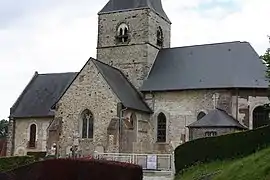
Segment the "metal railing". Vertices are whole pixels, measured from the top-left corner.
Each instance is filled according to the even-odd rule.
[[[122,153],[97,153],[95,157],[95,158],[104,160],[115,161],[116,161],[135,164],[139,165],[145,170],[153,171],[157,171],[162,172],[160,171],[168,172],[172,172],[173,164],[173,159],[172,154],[142,154]]]

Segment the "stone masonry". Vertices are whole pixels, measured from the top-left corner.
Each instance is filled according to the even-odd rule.
[[[230,95],[230,91],[222,90],[217,91],[211,90],[198,90],[196,91],[190,91],[170,92],[154,93],[151,98],[147,100],[148,104],[154,109],[154,114],[151,119],[151,122],[153,122],[153,127],[156,127],[157,116],[161,111],[166,115],[167,121],[167,144],[180,144],[184,142],[189,140],[189,136],[188,129],[186,126],[196,121],[197,119],[197,115],[202,111],[206,113],[211,110],[217,107],[227,110],[230,114],[230,107],[231,102]],[[155,134],[156,134],[155,130],[152,130],[152,137],[156,137]]]
[[[26,155],[28,151],[29,152],[46,152],[47,148],[46,146],[47,140],[47,129],[49,125],[53,119],[51,118],[30,118],[28,119],[15,119],[16,123],[15,122],[15,127],[16,131],[14,135],[14,154],[12,155]],[[30,136],[30,126],[33,124],[37,125],[36,126],[36,148],[28,148],[28,143]]]
[[[117,104],[119,100],[112,91],[95,66],[92,61],[88,61],[87,63],[80,73],[65,93],[57,105],[56,114],[56,118],[62,118],[62,127],[59,144],[59,151],[60,155],[64,156],[68,153],[70,148],[73,144],[75,139],[79,136],[79,146],[83,154],[92,154],[97,146],[101,146],[106,148],[107,144],[107,129],[112,118],[115,118],[117,115]],[[81,114],[85,109],[89,109],[92,113],[94,117],[94,139],[84,139],[80,138],[81,136],[82,123]]]
[[[156,44],[157,39],[156,32],[159,26],[162,28],[163,32],[164,39],[163,48],[167,48],[170,47],[170,23],[166,21],[158,15],[152,11],[148,9],[139,9],[141,10],[136,10],[113,13],[103,14],[99,16],[98,27],[98,36],[97,59],[114,66],[118,68],[124,72],[135,87],[140,87],[143,81],[148,74],[149,71],[160,48]],[[129,41],[126,43],[117,43],[115,39],[117,32],[118,25],[122,23],[126,23],[129,27]]]
[[[8,150],[8,154],[23,155],[30,151],[48,151],[55,142],[57,146],[58,155],[65,156],[71,153],[70,148],[74,145],[78,145],[81,155],[91,155],[97,150],[101,152],[156,153],[172,153],[177,146],[191,139],[196,138],[204,133],[203,129],[194,129],[190,132],[186,126],[196,121],[200,112],[207,113],[216,108],[222,109],[237,119],[243,125],[252,129],[253,117],[253,112],[255,108],[269,102],[266,90],[235,90],[223,89],[201,90],[191,90],[156,92],[142,94],[146,102],[153,111],[153,115],[134,110],[128,109],[123,110],[123,118],[120,125],[119,120],[119,105],[120,101],[98,70],[93,62],[89,60],[65,92],[56,105],[54,118],[35,118],[15,119],[10,121]],[[166,20],[150,9],[135,9],[101,14],[98,18],[98,28],[97,59],[122,71],[136,88],[140,88],[143,81],[148,75],[159,51],[163,48],[170,48],[171,38],[171,23]],[[82,112],[86,109],[90,110],[94,118],[93,139],[82,138]],[[166,142],[157,143],[157,117],[162,112],[166,117]],[[37,124],[37,149],[28,149],[27,144],[29,140],[29,128],[32,123]],[[118,28],[123,22],[128,28],[128,40],[124,42],[117,42]],[[160,27],[162,30],[164,44],[160,47],[157,43],[157,32]],[[218,133],[229,133],[228,129],[220,129]],[[134,118],[133,126],[131,129],[129,119]],[[236,131],[231,128],[231,132]]]
[[[236,128],[191,128],[189,131],[190,140],[194,140],[200,138],[205,137],[205,133],[211,131],[217,132],[217,136],[222,135],[228,134],[240,131]]]

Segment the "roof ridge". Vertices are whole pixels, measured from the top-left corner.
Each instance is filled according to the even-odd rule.
[[[139,97],[149,110],[152,112],[152,110],[149,106],[145,101],[143,98],[142,94],[139,90],[139,89],[136,88],[133,84],[125,75],[121,70],[119,70],[120,72],[131,86],[137,93]]]
[[[176,47],[164,48],[160,50],[163,51],[161,50],[173,49],[184,48],[193,47],[204,46],[208,46],[219,45],[224,44],[239,43],[249,43],[245,41],[228,41],[226,42],[222,42],[212,43],[200,44],[192,45],[188,45]]]
[[[95,61],[92,62],[96,61],[109,67],[121,72],[122,71],[117,68],[106,63],[94,58],[90,58]]]
[[[105,76],[100,68],[101,67],[97,67],[99,66],[95,64],[95,61],[100,63],[119,72],[131,87],[134,91],[135,90],[140,99],[144,104],[150,111],[151,113],[152,111],[152,110],[144,100],[140,92],[139,91],[133,84],[120,69],[117,68],[109,65],[108,64],[101,61],[97,59],[92,58],[93,62],[97,68],[101,73],[103,77],[109,86],[111,86],[110,84],[107,80]],[[116,95],[117,97],[117,93],[114,92]],[[111,87],[112,89],[112,91],[114,91],[112,87]],[[118,98],[121,100],[119,97]]]
[[[41,73],[38,75],[53,75],[62,74],[66,74],[79,73],[77,72],[60,72],[56,73]]]
[[[190,124],[186,127],[222,127],[230,127],[247,128],[244,126],[236,119],[227,112],[225,110],[218,108],[214,108],[207,114],[202,118],[201,119]],[[215,118],[217,120],[221,120],[225,122],[224,120],[228,121],[229,122],[233,124],[222,125],[212,124],[217,122],[212,122],[210,117],[210,123],[208,120],[208,122],[206,121],[207,119],[209,120],[209,117],[213,116],[215,114],[219,116]],[[203,124],[199,124],[203,121],[204,121],[208,123],[208,125]],[[226,116],[226,118],[222,118],[222,116]]]
[[[52,110],[53,108],[54,110],[55,106],[63,96],[69,88],[71,85],[73,83],[80,73],[85,67],[88,63],[89,62],[93,59],[91,56],[80,70],[81,71],[77,72],[73,79],[71,80],[69,84],[66,85],[68,86],[66,86],[64,91],[63,92],[57,99],[53,104],[51,107]]]
[[[10,117],[14,116],[12,115],[15,110],[17,107],[20,101],[26,92],[29,87],[33,82],[39,74],[38,75],[38,71],[35,71],[35,72],[31,79],[21,93],[13,105],[10,109],[10,114],[9,118]]]

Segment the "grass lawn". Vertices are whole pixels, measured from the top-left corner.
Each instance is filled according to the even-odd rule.
[[[183,174],[176,177],[176,180],[209,180],[203,177],[211,176],[210,180],[270,180],[270,148],[267,149],[263,150],[256,153],[247,157],[230,161],[212,162],[214,163],[204,164],[192,167],[186,170]]]

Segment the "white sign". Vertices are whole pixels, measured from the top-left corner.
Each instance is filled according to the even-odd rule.
[[[148,155],[147,158],[147,169],[153,169],[151,170],[157,169],[157,156],[155,155]]]

